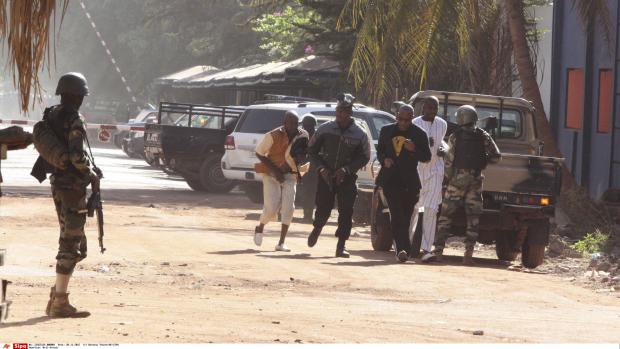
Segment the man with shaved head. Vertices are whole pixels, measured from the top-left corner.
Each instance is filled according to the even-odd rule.
[[[423,262],[431,262],[436,256],[431,253],[435,236],[438,211],[442,201],[442,184],[444,173],[444,164],[443,157],[445,153],[447,144],[443,141],[447,131],[447,122],[441,118],[436,116],[438,110],[439,102],[435,96],[429,96],[424,102],[422,111],[423,115],[415,118],[412,122],[425,131],[429,139],[429,143],[431,151],[431,160],[426,163],[422,163],[418,164],[418,174],[420,178],[422,186],[418,203],[411,218],[410,231],[410,237],[413,237],[413,233],[420,222],[418,211],[422,211],[422,233],[421,246],[423,253],[421,260]]]
[[[411,243],[409,237],[409,229],[410,219],[417,201],[421,186],[417,171],[418,162],[428,162],[431,158],[428,137],[424,131],[412,123],[414,111],[410,105],[405,104],[400,107],[397,116],[397,122],[385,126],[381,129],[377,149],[377,159],[382,164],[375,183],[382,188],[389,207],[391,228],[395,243],[397,260],[402,263],[408,260],[411,249]]]
[[[269,221],[275,220],[279,211],[281,214],[281,230],[280,239],[275,248],[276,251],[291,252],[284,242],[293,217],[298,169],[296,161],[291,155],[291,146],[304,137],[307,143],[308,133],[299,127],[299,117],[295,111],[286,111],[283,125],[267,133],[255,149],[256,155],[260,162],[255,165],[256,172],[262,174],[263,186],[264,205],[259,224],[255,229],[254,241],[257,246],[261,246],[264,227]]]

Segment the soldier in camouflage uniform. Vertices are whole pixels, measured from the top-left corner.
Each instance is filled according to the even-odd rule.
[[[478,119],[476,109],[468,104],[458,108],[455,115],[459,127],[448,139],[449,150],[445,158],[445,180],[448,184],[445,192],[441,209],[441,215],[438,221],[438,229],[435,241],[435,249],[433,253],[436,257],[440,258],[451,229],[453,216],[459,207],[465,206],[465,210],[467,222],[465,243],[466,249],[463,260],[464,265],[473,265],[473,249],[478,237],[479,216],[482,214],[483,204],[482,192],[484,176],[481,172],[488,163],[497,163],[501,158],[500,152],[494,141],[488,133],[475,126]]]
[[[56,283],[52,288],[46,310],[46,315],[54,317],[68,317],[76,315],[77,311],[69,302],[67,290],[70,278],[77,263],[86,257],[86,238],[84,232],[84,227],[86,219],[86,188],[90,183],[93,191],[99,190],[99,178],[93,170],[84,147],[86,132],[82,118],[78,111],[82,103],[84,96],[88,95],[87,81],[81,73],[69,73],[62,76],[58,83],[56,94],[61,96],[61,103],[46,110],[44,117],[60,142],[67,145],[68,155],[68,160],[64,168],[54,168],[50,177],[51,189],[60,227],[59,247],[56,259]],[[87,312],[82,312],[78,315],[87,315]]]

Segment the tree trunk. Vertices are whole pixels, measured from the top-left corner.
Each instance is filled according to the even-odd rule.
[[[542,99],[536,77],[534,63],[531,58],[526,36],[525,20],[522,0],[512,0],[504,2],[504,7],[507,12],[514,57],[522,87],[523,94],[524,98],[532,102],[535,109],[534,114],[534,118],[538,136],[544,143],[544,150],[545,155],[560,157],[562,156],[549,123],[546,117]],[[574,178],[565,165],[563,167],[563,188],[566,189],[573,186],[575,182]]]

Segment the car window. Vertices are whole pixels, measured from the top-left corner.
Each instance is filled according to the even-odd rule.
[[[383,126],[396,122],[392,119],[380,114],[372,114],[372,122],[377,134],[376,138],[378,138],[378,135]]]
[[[513,109],[504,108],[502,112],[501,131],[499,126],[494,131],[496,138],[519,138],[522,134],[523,123],[520,111]],[[477,109],[479,121],[480,120],[490,117],[496,117],[499,123],[499,108],[483,106],[479,106],[475,108]],[[448,106],[447,115],[448,121],[456,123],[455,112],[460,105],[449,104]],[[444,106],[440,105],[438,109],[438,115],[444,115]]]
[[[285,110],[261,109],[247,109],[244,113],[237,127],[236,132],[247,133],[253,133],[264,134],[282,125],[284,120]]]

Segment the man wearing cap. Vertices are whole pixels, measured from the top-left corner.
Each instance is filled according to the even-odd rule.
[[[302,202],[304,215],[303,218],[305,222],[312,222],[314,207],[315,209],[315,200],[317,185],[318,175],[314,168],[310,167],[309,171],[303,176],[302,183],[303,193]],[[310,140],[313,136],[316,130],[317,120],[313,114],[308,113],[303,116],[302,121],[302,127],[308,134]]]
[[[303,139],[307,140],[308,136],[305,130],[298,128],[299,118],[295,111],[286,111],[284,118],[284,124],[266,134],[255,149],[256,155],[260,162],[255,165],[256,172],[262,174],[264,203],[263,211],[260,217],[259,225],[255,227],[254,241],[257,246],[261,246],[264,227],[268,222],[275,220],[279,211],[281,215],[281,232],[279,241],[275,248],[276,251],[291,252],[285,244],[285,239],[293,217],[296,186],[299,173],[299,167],[296,161],[291,155],[291,148],[298,140]]]
[[[352,117],[354,97],[349,94],[341,94],[337,97],[336,120],[327,122],[320,126],[310,141],[308,152],[312,164],[319,176],[316,195],[316,210],[313,224],[314,228],[308,238],[308,246],[313,247],[316,243],[321,232],[329,217],[337,197],[338,203],[338,225],[335,234],[338,238],[335,257],[349,258],[349,254],[344,247],[351,233],[353,208],[357,194],[356,180],[357,176],[357,171],[367,164],[370,158],[370,141],[366,132],[354,122]]]
[[[428,162],[431,158],[427,135],[422,129],[412,123],[414,111],[410,105],[404,104],[398,110],[396,123],[386,125],[381,129],[377,149],[377,159],[382,165],[376,180],[377,186],[381,187],[386,197],[390,213],[390,222],[396,248],[395,249],[397,260],[402,263],[408,260],[411,247],[409,236],[409,226],[413,210],[417,202],[421,186],[417,171],[418,162]]]
[[[431,154],[431,158],[429,162],[418,164],[417,168],[421,183],[420,197],[411,217],[410,232],[411,239],[418,223],[422,225],[422,233],[421,246],[423,253],[421,260],[423,262],[431,262],[434,256],[431,252],[433,245],[436,229],[438,210],[442,200],[442,183],[444,175],[444,164],[443,157],[446,151],[443,140],[447,131],[447,122],[436,116],[438,110],[439,102],[436,97],[430,96],[424,101],[422,111],[423,115],[415,118],[412,123],[425,131],[428,137]],[[421,215],[422,217],[421,222],[418,221],[420,208],[423,208]]]
[[[93,191],[99,191],[99,179],[92,166],[84,147],[86,132],[81,114],[78,112],[84,98],[89,92],[86,79],[82,74],[73,72],[65,74],[59,80],[55,95],[61,95],[61,103],[45,110],[42,122],[46,122],[56,138],[55,142],[67,150],[62,162],[55,163],[50,179],[52,194],[60,226],[59,248],[56,257],[56,283],[51,289],[50,297],[46,309],[46,315],[53,317],[70,317],[77,314],[77,310],[69,303],[67,290],[70,279],[77,263],[86,258],[86,238],[84,232],[84,227],[86,220],[86,188],[90,184]],[[35,145],[37,149],[48,146],[55,146],[38,143],[35,136]],[[87,312],[80,312],[79,316],[87,315]]]

